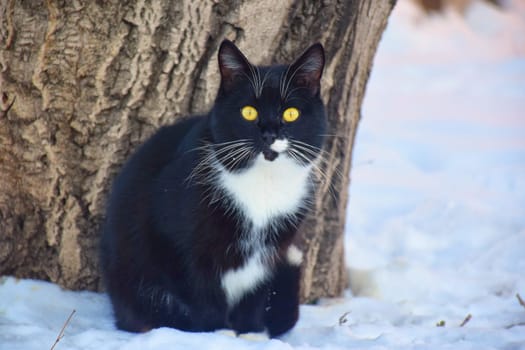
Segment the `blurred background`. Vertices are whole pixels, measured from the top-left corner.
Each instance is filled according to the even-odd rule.
[[[399,0],[393,12],[379,47],[368,86],[354,154],[346,235],[346,259],[351,271],[352,293],[395,302],[403,301],[417,313],[439,313],[460,319],[468,312],[476,312],[479,322],[507,322],[517,316],[515,293],[525,294],[525,116],[525,0],[486,1],[478,0]]]

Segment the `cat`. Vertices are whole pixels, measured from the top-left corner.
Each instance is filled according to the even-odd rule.
[[[221,81],[214,105],[207,115],[189,117],[170,126],[162,127],[133,154],[114,181],[108,201],[101,241],[101,262],[103,281],[112,303],[117,328],[133,332],[140,332],[160,327],[170,327],[188,331],[208,331],[231,329],[237,334],[261,332],[275,338],[290,330],[298,320],[302,253],[293,243],[297,228],[303,219],[314,196],[313,175],[321,156],[326,126],[325,108],[320,95],[320,81],[325,62],[322,44],[313,44],[292,65],[254,66],[232,42],[224,40],[219,47],[218,58]]]

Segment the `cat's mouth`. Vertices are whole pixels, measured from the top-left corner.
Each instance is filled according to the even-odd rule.
[[[288,149],[289,145],[289,144],[288,140],[284,139],[277,139],[272,142],[269,146],[266,146],[262,152],[263,155],[266,160],[271,161],[275,160],[279,155],[279,154],[284,152]]]
[[[278,157],[279,153],[270,149],[271,148],[268,148],[264,150],[263,149],[262,153],[265,159],[265,160],[272,161],[276,159]]]

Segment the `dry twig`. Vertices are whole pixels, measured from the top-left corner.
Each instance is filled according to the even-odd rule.
[[[469,313],[460,325],[460,327],[464,327],[466,324],[467,323],[469,322],[472,317],[471,313],[470,315]]]
[[[511,324],[507,326],[503,327],[506,329],[510,329],[514,327],[518,327],[525,326],[525,322],[521,322],[519,323]]]
[[[521,297],[518,292],[516,295],[516,296],[521,306],[525,307],[525,302]]]
[[[339,325],[341,326],[347,322],[348,320],[346,316],[348,316],[351,312],[350,310],[349,312],[345,312],[339,319]]]
[[[64,336],[64,333],[66,328],[76,311],[77,310],[72,310],[71,314],[69,316],[65,322],[62,328],[50,350],[54,350],[55,347],[58,343]]]
[[[510,329],[517,326],[525,326],[525,322],[521,322],[519,323],[511,324],[505,327],[505,329]],[[518,300],[519,304],[525,308],[525,302],[517,292],[516,297]]]

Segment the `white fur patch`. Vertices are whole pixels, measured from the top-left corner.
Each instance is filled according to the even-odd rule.
[[[238,173],[233,173],[228,171],[216,164],[218,168],[218,184],[233,200],[234,204],[243,214],[249,225],[246,229],[251,231],[244,243],[248,251],[254,252],[240,268],[226,271],[222,276],[221,283],[227,299],[228,305],[232,306],[236,303],[248,292],[254,289],[270,275],[267,259],[271,252],[263,248],[260,234],[266,228],[272,225],[272,221],[279,217],[292,215],[304,205],[304,200],[308,192],[308,185],[311,166],[306,166],[299,164],[285,154],[281,154],[273,161],[267,161],[261,153],[255,160],[251,167]],[[283,149],[288,146],[288,141],[280,140],[286,142],[277,144],[277,149]],[[298,256],[297,251],[292,251],[292,260],[297,264]]]
[[[274,161],[267,161],[261,153],[251,167],[239,173],[232,173],[224,169],[219,171],[219,184],[233,199],[235,204],[252,224],[254,230],[264,229],[274,219],[280,216],[292,215],[301,207],[308,190],[308,183],[311,166],[302,166],[284,154],[279,155]]]
[[[288,140],[284,139],[278,139],[274,141],[270,146],[271,149],[276,152],[281,153],[287,150],[289,144]]]
[[[290,245],[287,251],[287,260],[289,264],[296,266],[300,266],[303,260],[303,254],[294,244]]]
[[[268,267],[264,264],[262,252],[257,252],[248,259],[245,264],[238,268],[229,270],[224,273],[222,277],[221,283],[227,299],[228,305],[232,306],[241,299],[242,296],[254,288],[268,277],[269,273]]]

